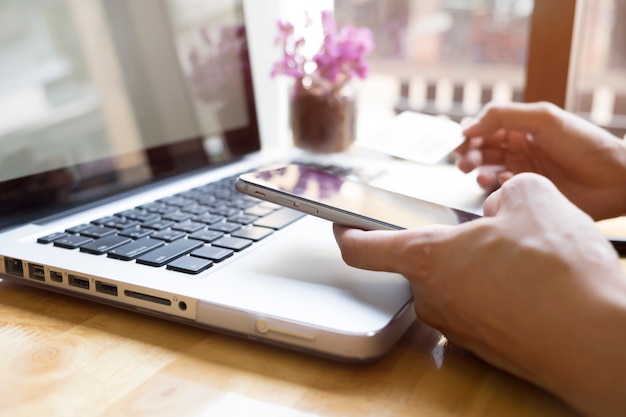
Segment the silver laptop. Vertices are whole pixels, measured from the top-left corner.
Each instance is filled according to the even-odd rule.
[[[89,2],[34,2],[22,7],[4,5],[13,16],[0,32],[0,104],[7,109],[0,116],[0,277],[4,280],[24,284],[271,344],[346,361],[372,360],[388,352],[415,318],[409,284],[400,275],[362,271],[344,265],[333,237],[331,223],[239,194],[232,187],[235,176],[273,162],[262,156],[246,39],[243,5],[237,0],[201,2],[104,0]]]

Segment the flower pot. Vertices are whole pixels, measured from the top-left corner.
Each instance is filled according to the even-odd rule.
[[[356,103],[354,90],[350,84],[337,91],[317,88],[307,88],[299,83],[293,87],[290,99],[290,120],[294,146],[313,153],[334,153],[343,151],[349,148],[355,140],[356,126]]]

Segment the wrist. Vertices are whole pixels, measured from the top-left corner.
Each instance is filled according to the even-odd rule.
[[[626,277],[617,267],[615,271],[598,271],[605,276],[598,281],[598,287],[592,290],[589,299],[585,303],[574,321],[577,325],[570,329],[572,336],[567,340],[563,340],[561,356],[553,362],[553,379],[545,381],[547,388],[586,415],[617,416],[626,408],[626,401],[623,397],[623,388],[626,383],[626,356],[624,349],[626,343]]]

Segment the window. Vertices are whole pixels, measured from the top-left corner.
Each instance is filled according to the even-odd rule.
[[[626,0],[581,0],[565,2],[518,0],[335,0],[335,13],[340,21],[371,27],[375,34],[377,47],[371,61],[371,76],[361,84],[359,131],[370,131],[401,110],[415,110],[433,114],[442,114],[457,120],[472,115],[487,101],[528,101],[547,100],[579,114],[610,130],[621,138],[626,131]]]
[[[577,27],[576,40],[572,56],[573,68],[571,87],[568,104],[569,108],[610,130],[621,137],[626,133],[626,0],[587,1],[580,1],[580,20]]]

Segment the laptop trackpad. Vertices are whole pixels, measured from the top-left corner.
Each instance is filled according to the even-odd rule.
[[[411,291],[407,279],[397,274],[366,271],[347,266],[343,261],[333,235],[331,222],[308,216],[279,234],[275,240],[266,242],[209,279],[219,279],[220,285],[210,289],[217,302],[250,311],[256,311],[293,321],[350,332],[367,332],[385,327],[411,299]]]

